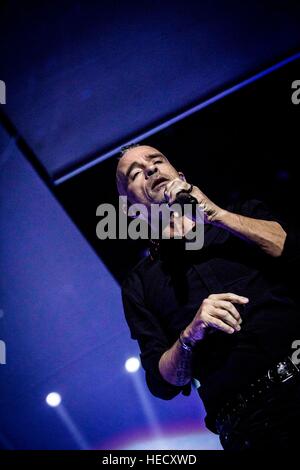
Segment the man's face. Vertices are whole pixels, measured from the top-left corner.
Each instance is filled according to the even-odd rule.
[[[139,146],[127,150],[123,156],[119,161],[117,169],[117,177],[119,182],[119,186],[123,186],[125,194],[131,203],[142,203],[149,207],[151,203],[159,203],[164,201],[164,190],[167,183],[175,179],[184,176],[172,166],[164,155],[158,150],[149,146]]]

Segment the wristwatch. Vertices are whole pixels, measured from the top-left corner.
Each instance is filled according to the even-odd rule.
[[[179,341],[183,349],[187,351],[192,351],[194,346],[195,346],[195,342],[191,341],[187,339],[183,339],[182,336],[184,332],[184,330],[180,333],[179,340]]]

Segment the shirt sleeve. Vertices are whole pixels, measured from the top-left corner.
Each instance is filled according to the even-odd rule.
[[[173,398],[181,392],[185,395],[191,394],[191,385],[179,386],[172,385],[164,379],[160,373],[158,364],[162,354],[172,346],[168,341],[158,320],[150,311],[145,304],[143,293],[143,287],[139,276],[135,273],[131,273],[122,286],[122,297],[125,317],[131,333],[131,338],[137,340],[139,344],[141,363],[145,371],[146,377],[146,382],[151,393],[155,396],[165,400],[169,400]]]
[[[257,219],[272,221],[275,221],[281,224],[284,228],[288,226],[282,217],[274,211],[270,209],[266,203],[260,200],[252,199],[250,200],[242,201],[229,206],[229,210],[231,210],[245,216],[250,217]]]
[[[285,231],[287,235],[281,256],[278,259],[289,267],[295,266],[299,266],[300,258],[300,229],[288,223],[278,214],[270,209],[263,201],[252,199],[229,206],[228,209],[243,215],[257,219],[272,221],[275,221],[279,223]]]

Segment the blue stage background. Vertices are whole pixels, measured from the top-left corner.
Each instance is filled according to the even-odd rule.
[[[6,343],[6,364],[0,364],[0,444],[3,449],[111,449],[122,448],[220,449],[217,437],[205,429],[203,408],[196,391],[189,397],[178,396],[173,401],[162,401],[152,396],[145,386],[143,370],[131,375],[123,368],[127,357],[138,356],[138,346],[131,340],[123,315],[118,278],[84,236],[84,230],[71,218],[57,187],[97,163],[98,170],[119,146],[145,133],[153,136],[173,119],[258,73],[300,51],[300,3],[293,1],[190,1],[64,1],[57,2],[6,1],[1,4],[0,56],[1,60],[0,79],[6,83],[6,104],[1,104],[0,149],[0,339]],[[54,391],[62,396],[62,404],[55,409],[45,403],[47,394]]]

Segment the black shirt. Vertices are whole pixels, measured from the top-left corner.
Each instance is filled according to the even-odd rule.
[[[170,384],[160,374],[158,365],[161,355],[174,344],[182,330],[191,322],[204,299],[213,293],[229,292],[248,297],[250,302],[244,306],[235,305],[242,317],[241,331],[229,335],[218,330],[212,330],[202,341],[198,342],[193,353],[192,374],[202,384],[198,390],[207,411],[206,426],[214,432],[214,417],[225,401],[240,391],[255,378],[265,373],[269,367],[293,352],[292,345],[293,341],[300,338],[300,313],[295,297],[292,269],[300,258],[299,240],[296,233],[270,212],[261,201],[251,200],[228,207],[230,211],[258,219],[279,221],[288,234],[282,255],[277,258],[267,255],[260,247],[225,230],[211,225],[205,225],[204,247],[200,250],[190,251],[184,249],[184,240],[161,240],[159,254],[154,260],[149,256],[143,259],[131,272],[122,285],[122,295],[125,314],[133,339],[137,339],[141,350],[141,361],[146,373],[146,381],[152,394],[163,399],[170,399],[181,392],[187,396],[191,391],[190,384],[181,387]]]

